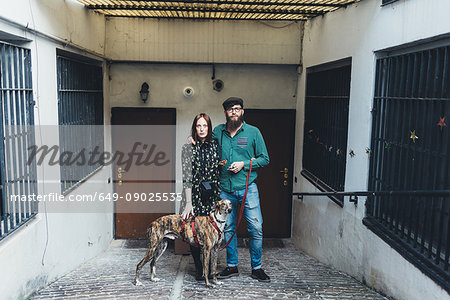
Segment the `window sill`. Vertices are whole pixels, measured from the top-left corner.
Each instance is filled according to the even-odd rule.
[[[62,195],[66,196],[67,195],[72,192],[81,185],[85,182],[87,181],[93,176],[99,172],[103,169],[103,166],[99,166],[99,167],[73,185],[64,190],[61,191]]]
[[[307,180],[321,191],[324,192],[336,192],[335,190],[330,187],[310,172],[306,170],[302,170],[301,173],[302,176],[307,179]],[[344,197],[342,196],[327,196],[327,197],[341,207],[345,206],[344,205]]]
[[[399,1],[397,0],[390,0],[386,1],[382,1],[381,7],[382,5],[382,7],[393,3]]]

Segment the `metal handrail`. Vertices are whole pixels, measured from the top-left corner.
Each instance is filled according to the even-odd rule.
[[[450,197],[450,190],[414,190],[410,191],[359,191],[347,192],[343,191],[323,192],[293,192],[292,195],[297,197],[302,201],[304,196],[347,196],[351,197],[349,201],[357,205],[358,201],[358,196],[364,197],[365,196],[425,196]]]

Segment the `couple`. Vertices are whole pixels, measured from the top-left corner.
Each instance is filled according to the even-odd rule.
[[[212,130],[211,120],[207,114],[201,113],[194,118],[191,135],[193,140],[192,144],[184,145],[182,153],[183,175],[183,185],[186,198],[186,205],[182,213],[182,218],[187,218],[191,215],[200,216],[209,215],[215,202],[221,199],[227,199],[231,201],[233,209],[227,220],[224,231],[224,238],[227,242],[231,237],[236,227],[238,211],[238,203],[241,203],[245,190],[247,174],[250,164],[250,160],[253,159],[252,166],[244,212],[250,238],[250,249],[252,273],[251,277],[263,282],[269,282],[270,280],[261,267],[262,243],[263,234],[262,229],[262,218],[258,190],[255,181],[257,175],[255,169],[266,166],[269,162],[268,153],[262,136],[259,130],[243,121],[244,110],[242,98],[232,97],[222,102],[227,123],[219,125]],[[220,279],[238,276],[238,262],[237,239],[235,235],[227,248],[227,267],[216,276]],[[200,248],[191,246],[191,252],[194,259],[197,280],[203,280],[202,275],[203,270],[200,255]],[[211,184],[213,192],[207,192],[201,187],[201,183],[206,181]]]

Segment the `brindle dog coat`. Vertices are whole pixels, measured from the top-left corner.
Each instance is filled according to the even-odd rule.
[[[187,220],[183,228],[183,218],[179,215],[168,215],[159,218],[153,222],[151,224],[147,231],[147,236],[149,240],[149,247],[144,257],[138,264],[136,268],[135,281],[135,285],[142,285],[138,277],[138,273],[147,262],[151,261],[150,265],[151,281],[160,281],[155,276],[156,262],[166,249],[168,239],[183,238],[191,244],[196,245],[192,228],[191,221]],[[215,207],[214,211],[208,216],[201,216],[195,217],[195,228],[197,239],[203,249],[203,269],[206,285],[211,286],[208,279],[210,259],[211,259],[211,271],[214,284],[218,284],[216,272],[218,251],[223,237],[223,231],[228,214],[232,212],[232,206],[230,200],[220,200]],[[216,229],[210,219],[214,220],[218,228]]]

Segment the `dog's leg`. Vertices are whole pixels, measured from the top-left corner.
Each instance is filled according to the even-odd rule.
[[[136,268],[136,272],[134,282],[135,285],[143,285],[139,280],[138,275],[143,266],[149,261],[152,256],[152,247],[149,247],[144,257],[138,264]]]
[[[151,281],[157,282],[161,279],[155,277],[156,273],[156,263],[157,261],[167,248],[167,240],[165,237],[157,247],[154,255],[150,265]]]
[[[220,285],[224,283],[222,282],[217,280],[217,274],[216,272],[217,268],[218,250],[218,246],[216,246],[211,249],[211,270],[213,283],[216,284]]]
[[[210,254],[211,250],[211,246],[209,245],[205,242],[203,249],[203,269],[206,285],[206,286],[210,287],[214,286],[209,282],[208,276],[209,278],[209,264],[211,255]]]

